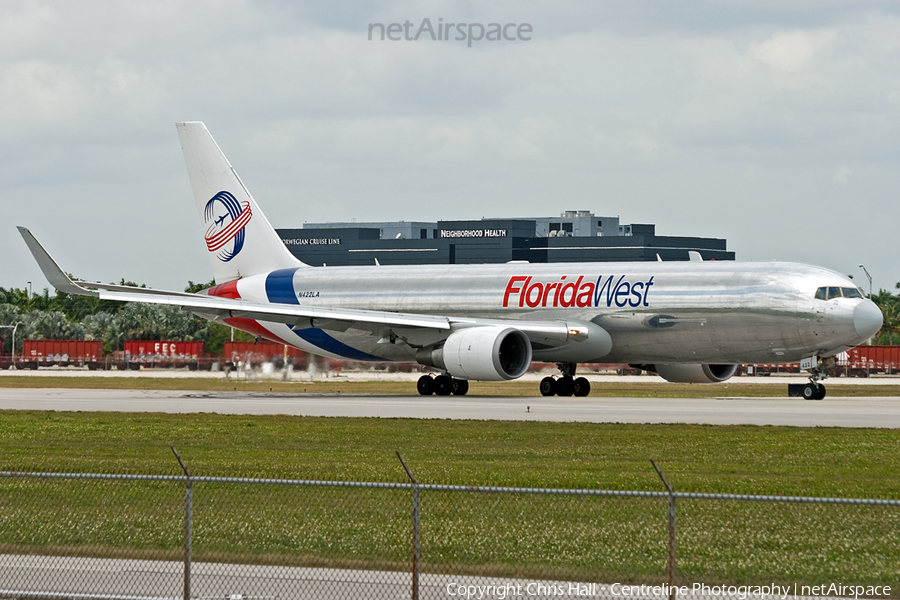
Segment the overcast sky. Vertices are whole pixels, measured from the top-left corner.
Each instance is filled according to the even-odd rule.
[[[23,224],[75,276],[96,281],[132,280],[168,290],[212,278],[174,124],[177,120],[203,120],[275,227],[300,227],[304,221],[423,220],[550,216],[572,208],[620,218],[622,223],[656,223],[658,234],[725,238],[739,260],[801,261],[833,268],[869,288],[859,264],[864,262],[878,287],[897,291],[900,219],[900,4],[874,1],[616,2],[306,2],[270,0],[87,2],[5,0],[0,6],[0,197],[4,218],[0,287],[48,286],[14,227]],[[369,25],[411,22],[413,34],[426,17],[433,23],[529,24],[531,40],[432,41],[426,32],[418,41],[367,40]]]

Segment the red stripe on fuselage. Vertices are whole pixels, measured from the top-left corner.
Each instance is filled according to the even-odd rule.
[[[237,280],[233,281],[211,287],[207,291],[207,295],[211,296],[232,299],[241,299],[240,295],[237,289]]]
[[[249,333],[254,336],[261,337],[287,345],[292,345],[282,339],[264,327],[258,322],[252,319],[232,317],[224,320],[226,324],[242,331]],[[237,280],[219,285],[213,287],[208,290],[208,295],[218,297],[239,300],[241,297],[237,289]]]

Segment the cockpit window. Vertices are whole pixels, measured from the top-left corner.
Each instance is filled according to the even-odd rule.
[[[864,298],[862,291],[858,288],[823,287],[819,287],[816,291],[815,298],[819,300],[828,300],[841,297],[850,298]]]

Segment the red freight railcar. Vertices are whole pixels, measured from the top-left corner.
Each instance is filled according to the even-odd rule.
[[[847,351],[848,358],[845,368],[848,375],[853,376],[866,376],[877,373],[894,374],[900,370],[900,346],[883,346],[873,345],[871,346],[859,346]]]
[[[224,345],[224,362],[233,364],[242,363],[257,366],[263,363],[271,361],[277,362],[289,359],[296,368],[306,368],[308,364],[308,354],[294,347],[267,341],[254,342],[226,341]]]
[[[61,366],[76,365],[80,366],[87,365],[94,368],[102,362],[103,358],[102,342],[98,340],[87,341],[83,340],[24,340],[21,360],[35,367],[57,365]]]
[[[763,376],[778,375],[783,374],[800,373],[800,363],[776,363],[764,364],[760,363],[758,364],[752,364],[740,365],[738,371],[738,375]]]
[[[174,367],[198,364],[199,360],[205,357],[205,343],[197,341],[137,341],[124,341],[124,355],[126,363],[158,367]]]

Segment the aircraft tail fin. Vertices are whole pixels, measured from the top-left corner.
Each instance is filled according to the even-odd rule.
[[[303,267],[307,266],[289,252],[244,185],[231,165],[202,122],[180,122],[176,123],[198,212],[204,228],[204,238],[215,279],[218,284],[279,269]]]

